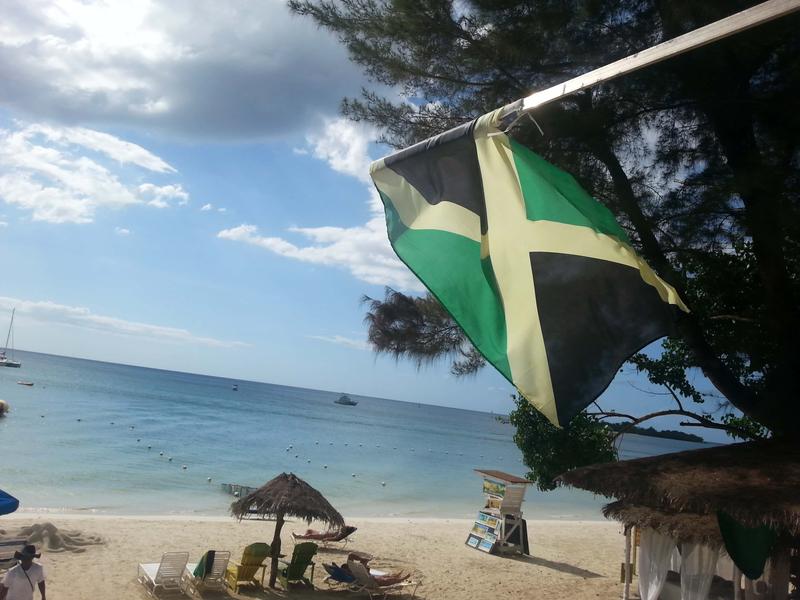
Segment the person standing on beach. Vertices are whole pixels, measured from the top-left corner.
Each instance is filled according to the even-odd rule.
[[[0,600],[33,600],[34,590],[37,584],[41,595],[41,600],[46,600],[45,579],[43,566],[33,562],[33,558],[39,558],[40,554],[36,553],[35,545],[26,545],[21,552],[15,552],[15,556],[20,562],[6,573],[0,584]]]

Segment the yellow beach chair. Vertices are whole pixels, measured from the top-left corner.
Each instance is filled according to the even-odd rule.
[[[226,574],[226,584],[234,593],[238,593],[239,588],[243,585],[254,585],[263,587],[263,581],[267,565],[265,564],[270,555],[271,549],[269,544],[263,543],[254,543],[245,548],[240,562],[229,562]],[[260,569],[261,573],[260,582],[257,576]]]

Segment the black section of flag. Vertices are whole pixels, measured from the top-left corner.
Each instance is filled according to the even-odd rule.
[[[643,281],[639,269],[604,260],[556,253],[534,252],[530,254],[539,319],[547,356],[559,422],[566,423],[595,399],[605,390],[625,360],[637,351],[653,341],[672,332],[674,325],[674,308],[662,301],[654,288]]]
[[[395,154],[385,159],[385,166],[400,175],[420,193],[427,202],[433,205],[445,200],[464,207],[480,216],[481,232],[486,234],[487,226],[482,179],[473,133],[474,122],[453,129]]]

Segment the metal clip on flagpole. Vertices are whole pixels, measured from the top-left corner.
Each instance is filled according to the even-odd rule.
[[[521,116],[540,106],[581,90],[673,57],[800,10],[800,0],[770,0],[657,45],[614,62],[511,103],[502,108],[501,121],[511,123],[506,127],[506,131],[517,122]]]

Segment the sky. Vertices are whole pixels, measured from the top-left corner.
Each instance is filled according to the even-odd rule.
[[[368,164],[389,151],[373,143],[377,131],[339,117],[341,98],[357,96],[362,86],[373,87],[335,39],[306,19],[292,15],[282,1],[143,0],[111,2],[4,0],[0,13],[0,245],[1,255],[0,330],[4,330],[12,308],[16,308],[15,343],[22,349],[131,364],[496,412],[511,410],[510,385],[489,367],[473,378],[455,379],[444,364],[423,368],[375,355],[366,345],[362,296],[382,297],[385,286],[416,294],[424,289],[390,250],[379,200],[368,178]],[[628,369],[620,374],[601,399],[604,406],[637,413],[665,407],[664,397],[641,392],[648,384]]]

